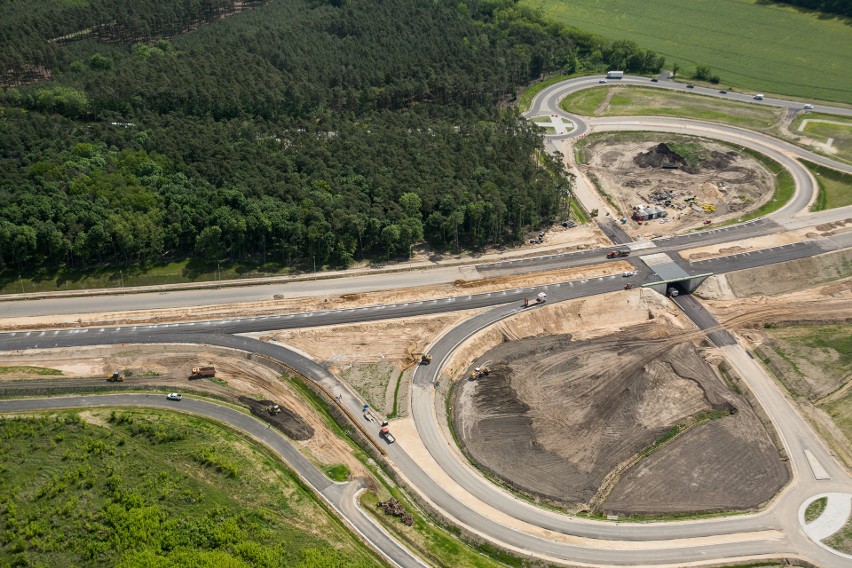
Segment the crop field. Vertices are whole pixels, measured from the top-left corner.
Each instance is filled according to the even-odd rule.
[[[565,98],[562,103],[562,108],[569,112],[590,116],[671,116],[724,123],[756,130],[768,130],[775,126],[781,118],[783,111],[779,109],[691,94],[670,92],[663,90],[638,87],[611,87],[606,89],[594,88],[581,91]]]
[[[231,431],[195,417],[148,409],[62,412],[37,417],[0,419],[0,464],[0,528],[0,566],[200,566],[380,566],[380,562],[336,521],[284,467]]]
[[[565,25],[616,40],[631,40],[666,57],[666,69],[678,62],[683,77],[690,76],[697,64],[709,65],[713,73],[721,77],[721,85],[805,98],[852,103],[852,75],[849,71],[849,47],[852,43],[852,28],[839,19],[799,12],[791,8],[759,4],[751,0],[656,0],[649,2],[614,0],[522,0],[521,4],[535,10],[541,8],[546,16]]]

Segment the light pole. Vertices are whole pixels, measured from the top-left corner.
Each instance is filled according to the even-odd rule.
[[[21,274],[19,272],[19,283],[21,287],[21,290],[22,294],[25,293]]]
[[[221,281],[220,262],[217,261],[217,282],[220,283]]]

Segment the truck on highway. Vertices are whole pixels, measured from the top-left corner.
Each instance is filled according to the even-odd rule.
[[[379,434],[389,445],[395,442],[395,438],[390,432],[388,427],[382,427]]]
[[[210,378],[215,377],[216,374],[215,367],[211,366],[204,366],[202,367],[194,367],[189,377],[191,379]]]
[[[606,78],[609,79],[620,79],[624,77],[624,71],[617,70],[607,71]]]
[[[541,304],[547,301],[547,294],[544,292],[540,292],[536,297],[533,304],[531,304],[528,298],[524,298],[524,302],[523,307],[526,308],[532,305]]]
[[[630,255],[630,250],[626,249],[616,249],[618,250],[613,250],[606,254],[606,258],[609,259],[615,258],[626,257]]]

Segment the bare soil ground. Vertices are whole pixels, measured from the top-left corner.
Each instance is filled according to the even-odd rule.
[[[594,177],[627,219],[625,230],[634,238],[675,233],[702,226],[705,219],[717,222],[741,216],[744,212],[757,208],[771,197],[773,190],[771,174],[760,164],[750,157],[721,144],[703,139],[667,135],[650,138],[646,135],[632,137],[619,134],[595,138],[583,152],[591,158],[582,170]],[[637,205],[658,205],[667,211],[667,217],[644,222],[640,225],[629,218]],[[667,164],[677,169],[664,169]]]
[[[297,445],[317,462],[325,465],[346,464],[354,477],[365,477],[369,473],[352,454],[351,448],[334,434],[308,404],[270,369],[237,355],[229,350],[201,347],[193,349],[170,346],[126,346],[39,350],[29,350],[25,352],[0,353],[0,365],[25,365],[61,369],[65,378],[49,378],[22,375],[0,378],[0,392],[11,394],[18,392],[46,392],[52,388],[72,389],[77,388],[89,389],[105,387],[117,391],[139,387],[181,392],[192,391],[212,393],[226,399],[258,406],[258,416],[266,419],[261,409],[269,404],[250,401],[270,401],[281,406],[284,412],[267,421],[295,440]],[[188,380],[191,367],[199,365],[215,365],[218,375],[212,379]],[[115,369],[129,375],[123,383],[107,383],[106,378]]]
[[[606,512],[660,514],[753,507],[769,499],[786,483],[789,475],[769,437],[745,400],[728,391],[691,342],[682,342],[675,329],[650,322],[601,339],[572,342],[568,335],[524,339],[505,343],[483,355],[479,363],[488,362],[492,375],[477,381],[460,381],[454,403],[454,425],[467,453],[485,469],[516,489],[577,510],[595,508],[603,498]],[[621,481],[607,477],[675,426],[703,413],[721,417],[693,428],[625,473]],[[694,465],[709,455],[732,456],[696,477]],[[655,470],[650,478],[639,468]],[[605,492],[615,487],[608,500]],[[689,480],[680,484],[671,479]]]

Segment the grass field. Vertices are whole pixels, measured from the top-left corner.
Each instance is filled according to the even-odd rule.
[[[29,366],[0,366],[0,375],[23,375],[54,376],[60,376],[63,374],[61,370],[57,369]]]
[[[819,185],[819,192],[811,210],[818,211],[846,206],[852,204],[852,175],[818,165],[807,161],[803,161],[804,165],[813,173]]]
[[[721,86],[735,86],[746,90],[782,94],[805,99],[835,101],[852,104],[852,75],[849,71],[852,28],[842,21],[775,5],[762,5],[753,0],[656,0],[649,2],[614,0],[521,0],[521,4],[535,10],[540,8],[545,16],[568,26],[616,40],[631,40],[666,57],[666,68],[671,69],[673,62],[681,65],[681,77],[689,77],[697,64],[707,64],[721,79]]]
[[[0,419],[0,465],[0,566],[120,566],[126,568],[154,566],[358,566],[382,566],[381,562],[320,505],[312,494],[278,462],[231,431],[196,417],[153,410],[95,410],[47,414],[39,418]]]
[[[669,116],[717,122],[733,125],[755,130],[769,130],[779,122],[783,114],[783,110],[698,95],[672,92],[658,89],[635,87],[610,87],[605,89],[595,88],[584,90],[565,98],[562,102],[562,108],[568,112],[589,116]],[[612,93],[609,102],[601,109],[608,93]]]

